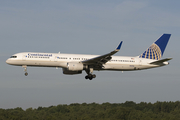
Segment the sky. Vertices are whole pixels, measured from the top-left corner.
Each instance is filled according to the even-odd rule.
[[[0,108],[6,109],[20,107],[24,109],[33,108],[55,106],[60,104],[83,103],[90,103],[94,102],[100,104],[105,102],[114,103],[122,103],[126,101],[133,101],[137,103],[144,102],[149,102],[154,103],[157,101],[179,101],[180,83],[180,66],[179,61],[180,27],[179,20],[180,22],[179,7],[180,1],[174,0],[135,0],[93,0],[89,1],[79,0],[74,1],[70,0],[62,1],[64,0],[30,0],[7,0],[5,1],[1,0],[0,9],[0,97]],[[29,76],[24,76],[24,69],[20,66],[10,66],[4,62],[13,54],[21,52],[43,52],[56,53],[93,54],[102,55],[108,53],[116,48],[120,41],[123,41],[121,49],[116,55],[119,56],[137,56],[141,54],[155,41],[164,33],[172,34],[163,56],[163,58],[173,58],[168,65],[163,67],[139,71],[124,72],[118,71],[94,71],[97,77],[91,81],[84,78],[86,74],[85,72],[79,75],[68,76],[62,73],[62,69],[50,68],[28,67]]]

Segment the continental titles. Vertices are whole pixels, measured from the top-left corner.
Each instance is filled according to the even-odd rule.
[[[36,53],[28,53],[28,56],[34,56],[47,57],[52,57],[52,54],[48,54]]]

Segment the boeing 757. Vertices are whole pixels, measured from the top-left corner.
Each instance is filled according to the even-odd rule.
[[[25,72],[25,76],[27,76],[28,75],[27,70],[27,66],[44,67],[58,67],[62,68],[63,72],[63,74],[72,75],[77,74],[81,74],[83,70],[85,70],[87,74],[84,78],[91,80],[97,76],[92,72],[95,70],[101,71],[101,70],[122,71],[127,71],[140,70],[154,68],[164,66],[169,64],[167,61],[171,60],[173,58],[169,58],[161,59],[161,57],[162,57],[168,42],[170,38],[171,34],[164,34],[156,41],[144,52],[141,55],[133,57],[117,56],[112,56],[119,51],[122,45],[122,40],[120,43],[117,47],[116,49],[109,53],[102,55],[96,55],[76,54],[72,54],[50,53],[29,52],[25,52],[19,53],[13,55],[8,59],[6,61],[7,64],[18,66],[22,66],[23,67]]]

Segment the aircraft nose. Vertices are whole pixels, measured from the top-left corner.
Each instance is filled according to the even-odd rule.
[[[8,58],[6,61],[7,64],[10,64],[10,60]]]

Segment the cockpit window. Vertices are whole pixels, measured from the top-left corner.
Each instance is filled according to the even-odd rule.
[[[17,58],[17,56],[12,56],[9,58]]]

